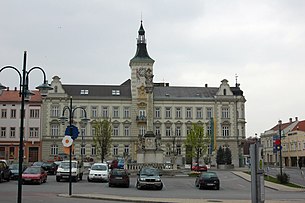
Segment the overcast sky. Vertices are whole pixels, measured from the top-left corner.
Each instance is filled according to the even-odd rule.
[[[120,84],[130,77],[129,60],[135,55],[137,33],[142,15],[149,55],[155,60],[154,69],[154,82],[167,82],[176,86],[203,86],[207,84],[212,87],[219,87],[221,79],[227,79],[230,86],[234,86],[236,73],[246,99],[246,137],[258,135],[276,125],[279,119],[288,122],[289,118],[304,120],[305,54],[305,0],[236,1],[219,1],[135,0],[108,1],[104,0],[1,0],[0,5],[0,67],[11,64],[21,70],[23,61],[23,53],[26,49],[28,56],[28,67],[39,66],[45,70],[49,81],[57,74],[65,84]],[[7,70],[0,73],[0,83],[12,87],[19,85],[17,74]],[[42,82],[42,73],[34,70],[30,75],[30,83],[33,88]]]

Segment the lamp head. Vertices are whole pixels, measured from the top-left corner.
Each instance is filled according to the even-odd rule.
[[[6,89],[6,86],[5,86],[0,83],[0,90],[2,90]]]
[[[36,87],[36,89],[38,89],[41,93],[41,94],[43,97],[47,96],[48,91],[54,89],[49,85],[47,80],[45,80],[44,83]]]
[[[81,122],[85,125],[91,120],[86,117],[85,117],[81,119]]]
[[[68,122],[68,118],[64,116],[60,117],[59,118],[59,119],[62,124],[63,126],[67,120]]]

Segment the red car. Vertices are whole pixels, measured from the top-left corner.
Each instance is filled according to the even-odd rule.
[[[206,165],[199,165],[201,164],[197,165],[197,163],[194,163],[192,166],[192,170],[195,171],[207,171],[208,169]]]
[[[22,182],[25,183],[36,183],[41,184],[46,182],[47,180],[47,172],[42,168],[38,166],[32,166],[30,167],[29,167],[23,172],[22,177]]]

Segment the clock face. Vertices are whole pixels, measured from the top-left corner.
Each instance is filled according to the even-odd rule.
[[[139,76],[144,77],[146,72],[146,69],[144,67],[140,67],[139,70]]]

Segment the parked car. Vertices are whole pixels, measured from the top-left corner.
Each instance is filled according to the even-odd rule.
[[[203,165],[201,164],[197,165],[197,163],[193,163],[191,170],[196,171],[207,171],[208,169],[209,168],[205,165]]]
[[[36,183],[41,184],[46,182],[47,180],[47,173],[42,167],[38,166],[30,166],[32,167],[28,167],[22,174],[22,182],[25,183]]]
[[[41,167],[49,174],[55,175],[57,171],[58,165],[56,163],[52,162],[44,162]]]
[[[56,181],[59,182],[63,179],[69,180],[70,168],[70,162],[69,160],[67,161],[62,161],[58,167],[57,169],[56,176]],[[71,162],[71,166],[72,180],[76,182],[79,180],[83,180],[82,179],[84,172],[84,168],[82,163],[76,160],[72,160]]]
[[[6,162],[2,161],[0,161],[0,183],[4,180],[10,181],[11,172],[8,165],[7,166]]]
[[[124,166],[125,162],[123,158],[122,158],[118,159],[118,161],[117,168],[122,169],[124,169]]]
[[[108,181],[108,177],[109,173],[108,164],[106,163],[94,163],[89,170],[89,173],[87,177],[88,182],[95,181]]]
[[[108,183],[109,187],[115,186],[113,185],[120,186],[129,187],[130,183],[129,173],[124,169],[114,169],[110,171],[109,176],[109,181]]]
[[[18,163],[14,163],[10,165],[9,168],[11,172],[11,179],[15,180],[18,179],[19,175],[19,165]],[[22,167],[23,168],[22,172],[23,174],[23,172],[27,167],[27,165],[23,164]]]
[[[42,164],[43,166],[44,162],[42,162],[38,161],[40,162],[35,162],[31,165],[33,166],[37,166],[42,167]]]
[[[203,172],[196,178],[195,185],[197,187],[199,187],[199,189],[208,188],[212,188],[216,190],[219,190],[220,186],[220,181],[216,173],[214,172]]]
[[[137,189],[148,188],[155,188],[161,190],[162,190],[163,186],[163,183],[160,177],[160,174],[158,169],[151,167],[144,167],[138,172],[137,176],[138,174],[136,185]]]

